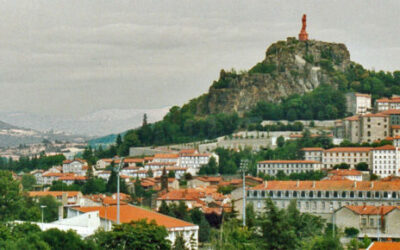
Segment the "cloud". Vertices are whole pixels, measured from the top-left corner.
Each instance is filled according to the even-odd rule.
[[[151,109],[181,104],[205,92],[222,68],[248,69],[263,58],[267,46],[273,42],[284,39],[288,36],[296,36],[300,28],[300,18],[303,13],[308,13],[308,28],[310,37],[322,40],[347,43],[353,59],[370,68],[389,70],[399,68],[400,51],[396,47],[400,42],[400,38],[395,31],[400,20],[396,12],[400,4],[395,1],[376,2],[372,1],[271,1],[252,0],[243,2],[221,1],[154,1],[150,0],[136,1],[106,1],[101,0],[69,1],[21,1],[5,1],[0,7],[0,86],[0,111],[18,111],[49,115],[60,115],[78,118],[103,109]]]

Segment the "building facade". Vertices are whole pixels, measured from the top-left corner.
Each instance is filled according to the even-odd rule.
[[[269,175],[276,175],[280,171],[288,175],[292,173],[298,173],[310,171],[315,171],[320,170],[322,165],[320,161],[298,160],[268,160],[266,161],[262,161],[257,163],[257,174],[263,173]]]
[[[352,92],[350,93],[345,94],[347,106],[346,104],[347,110],[347,112],[355,115],[356,114],[362,114],[366,113],[372,109],[371,102],[371,95],[367,94],[357,93]]]
[[[306,212],[318,215],[329,220],[332,220],[332,214],[335,210],[348,205],[371,205],[378,206],[382,205],[393,206],[400,206],[400,182],[396,181],[358,181],[342,180],[338,181],[328,180],[322,181],[266,181],[262,184],[246,190],[246,203],[253,203],[254,207],[257,212],[262,212],[265,207],[265,199],[269,196],[279,208],[287,208],[291,200],[296,200],[298,209],[302,212]]]
[[[357,164],[361,162],[365,162],[369,165],[371,164],[370,155],[371,147],[337,147],[329,149],[324,151],[323,162],[324,168],[331,168],[339,164],[344,163],[349,164],[351,169],[354,169]]]

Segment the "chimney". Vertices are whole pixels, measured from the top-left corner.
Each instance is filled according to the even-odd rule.
[[[264,188],[267,188],[268,186],[268,181],[265,181],[264,184]]]
[[[312,188],[315,188],[316,184],[316,182],[314,180],[312,183]]]
[[[296,185],[296,187],[299,187],[300,186],[300,182],[301,181],[297,180]]]
[[[370,184],[370,187],[373,188],[374,188],[374,184],[373,180]]]
[[[68,193],[64,192],[62,194],[62,202],[61,200],[62,206],[68,205]]]
[[[355,188],[357,188],[357,182],[355,180],[353,186]]]

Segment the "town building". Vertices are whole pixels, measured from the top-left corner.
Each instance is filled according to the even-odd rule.
[[[400,248],[400,242],[391,242],[393,241],[381,242],[375,241],[370,244],[366,250],[389,250],[387,249],[394,250],[399,250]]]
[[[354,169],[357,164],[363,162],[367,163],[370,167],[371,162],[370,155],[372,148],[370,147],[333,147],[335,148],[328,149],[324,151],[323,159],[322,161],[324,168],[331,168],[338,164],[345,163],[349,165],[351,169]]]
[[[217,164],[219,159],[218,155],[214,154],[206,153],[200,154],[197,150],[193,149],[184,149],[186,150],[181,150],[179,153],[179,166],[186,168],[188,168],[188,170],[192,175],[196,175],[202,165],[206,165],[213,156]]]
[[[306,212],[318,215],[331,221],[333,211],[347,205],[352,205],[357,206],[361,205],[386,206],[400,206],[400,181],[360,181],[340,180],[336,181],[332,180],[324,180],[322,181],[266,181],[262,184],[247,189],[246,196],[247,203],[253,203],[254,207],[257,212],[263,212],[265,205],[265,199],[269,196],[279,208],[286,208],[289,204],[291,200],[296,200],[298,209],[302,212]],[[235,203],[235,207],[240,207],[240,204]],[[240,199],[238,203],[243,203]],[[233,200],[238,197],[232,197]]]
[[[353,227],[359,230],[358,238],[362,238],[366,236],[370,238],[391,239],[400,239],[400,207],[396,206],[381,206],[361,205],[357,206],[351,205],[346,205],[336,210],[334,214],[335,225],[342,229]]]
[[[390,115],[384,112],[379,113],[370,113],[348,117],[344,119],[341,123],[336,121],[334,131],[336,137],[343,136],[343,139],[346,139],[353,143],[360,143],[367,142],[369,143],[382,140],[389,136],[391,132],[390,123]]]
[[[73,173],[80,176],[85,176],[88,169],[88,165],[86,161],[81,159],[77,159],[73,160],[67,160],[63,161],[62,172],[65,173]]]
[[[379,112],[391,109],[400,109],[400,97],[396,96],[391,97],[393,98],[381,98],[376,100],[375,103],[376,108],[377,112]]]
[[[382,140],[389,136],[390,132],[389,123],[389,115],[382,113],[378,113],[374,114],[371,113],[360,116],[360,135],[359,142],[367,142],[369,143]]]
[[[171,241],[173,246],[178,235],[182,235],[186,243],[186,247],[190,249],[197,249],[198,239],[198,233],[199,227],[191,223],[168,216],[142,208],[131,205],[122,205],[120,208],[120,223],[128,223],[132,221],[137,221],[145,219],[149,222],[153,220],[155,221],[157,225],[163,226],[167,229],[168,233],[167,239]],[[68,218],[72,218],[79,215],[98,211],[100,219],[100,227],[107,231],[112,230],[112,225],[117,223],[117,206],[98,206],[94,207],[84,207],[68,208]],[[195,242],[195,246],[191,246],[190,242]]]
[[[359,114],[364,114],[372,110],[371,101],[371,95],[369,94],[350,92],[345,95],[346,99],[346,111],[354,115]]]
[[[314,161],[321,162],[323,161],[324,149],[319,147],[309,147],[307,148],[302,148],[302,150],[304,153],[304,159],[308,161]]]
[[[363,173],[360,171],[353,169],[349,170],[345,169],[335,169],[337,170],[332,170],[328,172],[327,179],[332,180],[344,180],[361,181],[363,180]]]
[[[399,176],[400,160],[400,155],[399,148],[392,145],[385,145],[383,146],[374,148],[371,150],[372,154],[372,172],[377,175],[381,177],[395,176]]]
[[[169,192],[164,194],[157,198],[156,203],[157,210],[161,206],[162,202],[166,202],[167,205],[174,203],[178,205],[180,202],[184,202],[186,206],[190,209],[199,208],[206,213],[206,209],[211,207],[215,208],[219,208],[221,213],[224,208],[231,208],[231,201],[229,197],[217,192],[217,187],[199,187],[195,188],[189,188],[174,190],[169,191]]]
[[[31,191],[27,194],[31,197],[40,198],[38,197],[52,196],[60,202],[63,206],[80,205],[82,197],[83,197],[82,193],[79,191]]]
[[[301,160],[269,160],[265,161],[261,161],[257,163],[257,174],[261,174],[260,173],[274,176],[280,171],[288,175],[292,173],[300,173],[310,171],[314,171],[321,170],[322,166],[321,162],[317,161]]]

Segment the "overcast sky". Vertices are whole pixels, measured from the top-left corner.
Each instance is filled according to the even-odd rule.
[[[267,47],[272,43],[290,36],[297,36],[301,27],[301,17],[304,12],[308,15],[308,32],[311,39],[345,43],[349,48],[352,59],[371,69],[382,70],[400,69],[399,1],[281,1],[250,1],[193,0],[179,1],[173,0],[115,1],[85,0],[73,1],[23,1],[0,1],[0,111],[19,111],[52,115],[61,115],[76,117],[100,110],[116,108],[149,109],[181,104],[207,91],[212,81],[218,78],[220,69],[247,69],[263,59]]]

